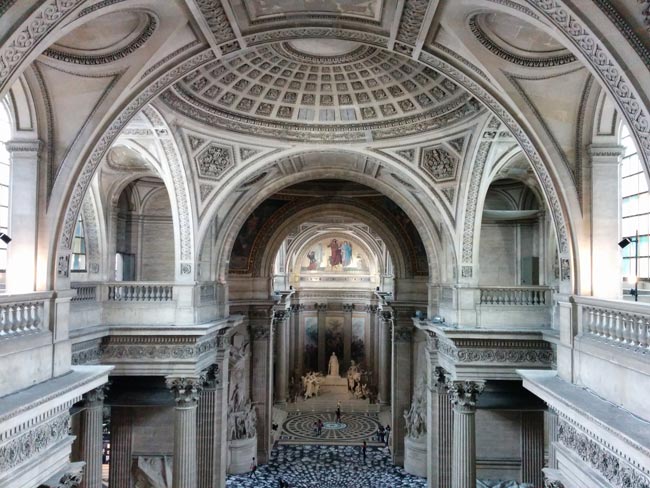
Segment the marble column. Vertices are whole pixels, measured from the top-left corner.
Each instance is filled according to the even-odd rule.
[[[544,411],[522,411],[521,441],[522,475],[522,482],[532,484],[534,488],[542,488],[543,484],[544,452]]]
[[[366,361],[366,368],[371,372],[370,381],[372,386],[376,386],[376,380],[375,376],[376,372],[376,368],[374,362],[375,355],[374,348],[374,343],[375,329],[373,319],[374,321],[374,314],[371,305],[365,305],[366,319],[365,345]]]
[[[394,463],[404,466],[404,440],[406,433],[406,427],[404,419],[404,412],[410,410],[412,394],[412,349],[413,327],[409,318],[406,324],[396,319],[393,325],[391,355],[389,359],[389,365],[386,369],[391,371],[391,381],[389,386],[392,417],[390,445]]]
[[[390,344],[391,332],[391,314],[385,315],[380,313],[377,319],[378,341],[378,389],[380,405],[388,405],[390,401],[390,389],[389,391],[391,371],[390,356],[391,348]]]
[[[272,406],[271,401],[273,375],[271,365],[270,353],[272,345],[270,319],[266,319],[265,323],[258,321],[251,323],[252,355],[251,362],[251,378],[255,378],[251,383],[251,390],[252,402],[256,406],[257,422],[257,463],[265,463],[269,459],[271,451],[270,426],[271,421],[270,414]]]
[[[225,486],[227,462],[227,420],[228,398],[228,350],[220,349],[217,354],[217,361],[205,373],[205,382],[201,391],[197,412],[198,420],[197,428],[198,488],[211,488],[219,486]]]
[[[350,366],[351,354],[352,332],[352,314],[355,307],[354,304],[343,304],[344,318],[343,330],[344,352],[342,366],[340,369],[340,373],[346,373]]]
[[[132,441],[133,428],[132,423],[132,410],[124,407],[111,407],[110,429],[111,454],[109,464],[109,488],[131,488],[131,475]]]
[[[558,441],[558,415],[556,411],[550,408],[546,412],[545,416],[547,424],[548,446],[549,451],[548,454],[548,467],[552,469],[557,469],[558,465],[556,444]]]
[[[277,355],[274,362],[275,366],[274,377],[274,392],[275,402],[281,405],[285,405],[288,397],[289,356],[289,314],[284,314],[282,318],[279,318],[274,321],[276,344],[275,348]]]
[[[448,391],[453,410],[453,440],[452,463],[452,479],[451,488],[476,488],[476,445],[475,420],[476,404],[478,396],[483,390],[485,386],[484,381],[448,381]]]
[[[101,488],[102,466],[103,430],[103,409],[105,393],[105,387],[101,386],[90,391],[84,394],[82,407],[83,409],[80,413],[79,431],[80,435],[79,444],[79,453],[81,458],[85,463],[84,476],[80,485],[81,488]]]
[[[294,382],[296,380],[298,365],[298,357],[300,353],[298,329],[299,329],[299,320],[300,304],[292,304],[290,308],[290,312],[288,328],[289,328],[289,365],[288,370],[290,381],[292,377]]]
[[[174,453],[172,473],[172,488],[197,488],[197,409],[200,391],[204,381],[203,377],[195,377],[166,377],[166,383],[172,394],[176,403],[174,414]]]
[[[321,373],[327,374],[328,370],[328,360],[325,347],[326,339],[326,320],[327,304],[316,304],[317,313],[318,335],[318,368]]]
[[[9,153],[11,162],[10,199],[9,203],[11,228],[9,233],[13,240],[13,244],[7,247],[6,292],[11,293],[23,293],[35,291],[37,240],[38,190],[38,156],[41,143],[37,140],[14,140],[7,143],[6,148]]]
[[[427,476],[429,488],[443,488],[451,486],[452,457],[453,421],[453,412],[451,403],[448,398],[445,374],[445,370],[433,363],[429,377],[430,381],[429,392],[428,427],[427,431],[428,439],[428,469]]]
[[[620,250],[617,244],[619,240],[620,210],[620,185],[621,157],[624,151],[623,146],[613,145],[590,145],[588,150],[591,161],[591,207],[592,279],[592,294],[600,298],[613,299],[622,299],[621,283],[622,279],[620,260]]]

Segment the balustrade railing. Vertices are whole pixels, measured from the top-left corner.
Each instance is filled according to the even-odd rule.
[[[581,331],[584,336],[590,336],[597,339],[621,346],[646,350],[650,349],[650,307],[626,302],[602,300],[585,297],[573,297],[579,308],[581,317],[580,321]]]
[[[76,290],[76,296],[72,297],[71,302],[88,302],[97,300],[97,284],[74,283],[70,285],[72,289]]]
[[[11,296],[11,295],[0,298],[0,339],[15,337],[24,334],[44,329],[45,317],[45,301],[51,296],[48,294],[31,294],[33,295]]]
[[[550,303],[550,295],[551,289],[547,287],[486,287],[482,286],[480,289],[480,304],[484,305],[507,306],[545,306]]]
[[[173,300],[173,291],[174,285],[170,283],[141,283],[118,282],[107,284],[108,292],[108,301],[127,302],[169,302]]]

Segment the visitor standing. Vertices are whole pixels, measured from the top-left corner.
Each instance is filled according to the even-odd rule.
[[[251,462],[249,478],[253,478],[257,479],[256,474],[257,466],[255,457],[253,457]]]
[[[362,451],[363,461],[365,465],[366,459],[367,443],[364,439],[362,447]]]
[[[387,425],[385,429],[384,436],[385,447],[388,447],[391,429],[389,425]]]
[[[336,422],[339,423],[341,422],[341,409],[340,400],[337,404],[336,415]]]

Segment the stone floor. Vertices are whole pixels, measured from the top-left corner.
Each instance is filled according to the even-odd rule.
[[[273,452],[269,464],[259,466],[255,478],[247,475],[228,476],[227,486],[233,488],[278,488],[280,477],[288,482],[291,488],[396,488],[411,487],[422,488],[426,487],[426,480],[405,473],[403,469],[392,465],[387,449],[375,447],[368,447],[365,463],[359,446],[278,445]]]
[[[281,444],[301,443],[322,444],[361,444],[364,440],[370,445],[380,446],[376,441],[375,435],[380,425],[377,413],[342,413],[341,422],[336,422],[336,417],[334,413],[308,413],[290,412],[282,428],[280,439]],[[314,429],[314,424],[319,418],[324,424],[321,434],[317,435]]]

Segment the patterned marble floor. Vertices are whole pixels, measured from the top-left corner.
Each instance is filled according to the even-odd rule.
[[[283,425],[280,440],[281,444],[305,443],[316,444],[352,444],[359,445],[365,440],[370,445],[380,446],[381,444],[376,442],[375,435],[380,424],[377,413],[342,413],[341,422],[336,422],[336,417],[334,413],[308,413],[290,412]],[[314,424],[319,418],[324,424],[321,435],[317,435],[314,428]]]
[[[233,488],[278,488],[280,477],[288,482],[290,487],[295,488],[419,488],[426,488],[426,480],[405,473],[403,469],[392,465],[387,449],[374,447],[367,448],[366,462],[363,461],[360,446],[279,445],[274,449],[270,462],[265,465],[260,465],[254,478],[247,475],[228,476],[227,486]]]

